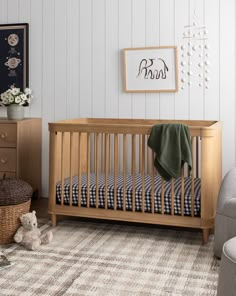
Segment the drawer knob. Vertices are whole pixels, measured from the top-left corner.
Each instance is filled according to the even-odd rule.
[[[4,164],[7,162],[7,159],[5,159],[1,158],[1,163]]]
[[[6,132],[2,132],[4,133],[1,133],[1,138],[4,139],[7,137],[7,133]]]

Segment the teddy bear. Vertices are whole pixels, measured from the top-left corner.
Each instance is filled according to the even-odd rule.
[[[27,213],[20,216],[20,220],[22,225],[20,226],[14,236],[14,241],[22,245],[27,249],[30,250],[34,250],[38,249],[41,244],[47,244],[51,242],[53,237],[52,233],[51,231],[47,232],[44,236],[41,237],[41,233],[38,227],[36,214],[36,210],[31,212]]]

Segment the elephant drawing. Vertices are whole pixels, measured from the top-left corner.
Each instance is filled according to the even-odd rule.
[[[138,73],[136,77],[141,77],[145,79],[166,79],[167,77],[167,73],[169,70],[164,60],[160,58],[156,59],[151,58],[149,59],[145,59],[145,58],[140,61],[138,69]]]

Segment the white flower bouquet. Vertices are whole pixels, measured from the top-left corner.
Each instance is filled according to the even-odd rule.
[[[0,106],[8,106],[14,104],[15,104],[23,106],[29,106],[30,102],[31,104],[31,99],[33,98],[31,89],[27,88],[23,91],[20,90],[20,88],[17,88],[13,86],[14,87],[12,87],[0,95]]]

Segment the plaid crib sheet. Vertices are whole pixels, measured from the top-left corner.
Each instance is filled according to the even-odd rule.
[[[190,177],[186,177],[184,180],[185,195],[184,193],[184,215],[189,216],[191,215],[191,183],[192,181]],[[141,211],[142,207],[142,176],[139,174],[135,174],[135,211]],[[161,176],[155,176],[154,183],[154,209],[155,213],[161,213]],[[152,207],[151,190],[152,178],[149,174],[144,176],[145,188],[145,212],[151,212]],[[175,184],[174,215],[181,215],[181,178],[179,178],[174,180]],[[201,185],[201,180],[198,178],[194,179],[195,195],[194,216],[200,216]],[[132,180],[133,176],[130,174],[126,176],[126,211],[132,210]],[[98,183],[99,185],[98,208],[105,208],[105,176],[100,174]],[[117,210],[123,210],[123,175],[117,175]],[[171,182],[165,182],[164,211],[165,214],[171,214]],[[114,175],[108,175],[108,209],[114,209]],[[93,173],[90,174],[90,207],[96,207],[96,175]],[[87,176],[85,173],[81,178],[80,184],[81,188],[81,207],[87,207]],[[78,206],[78,177],[74,175],[72,185],[72,206]],[[64,180],[64,204],[69,206],[70,194],[70,179],[68,178]],[[61,202],[61,182],[56,183],[56,200],[59,205]]]

